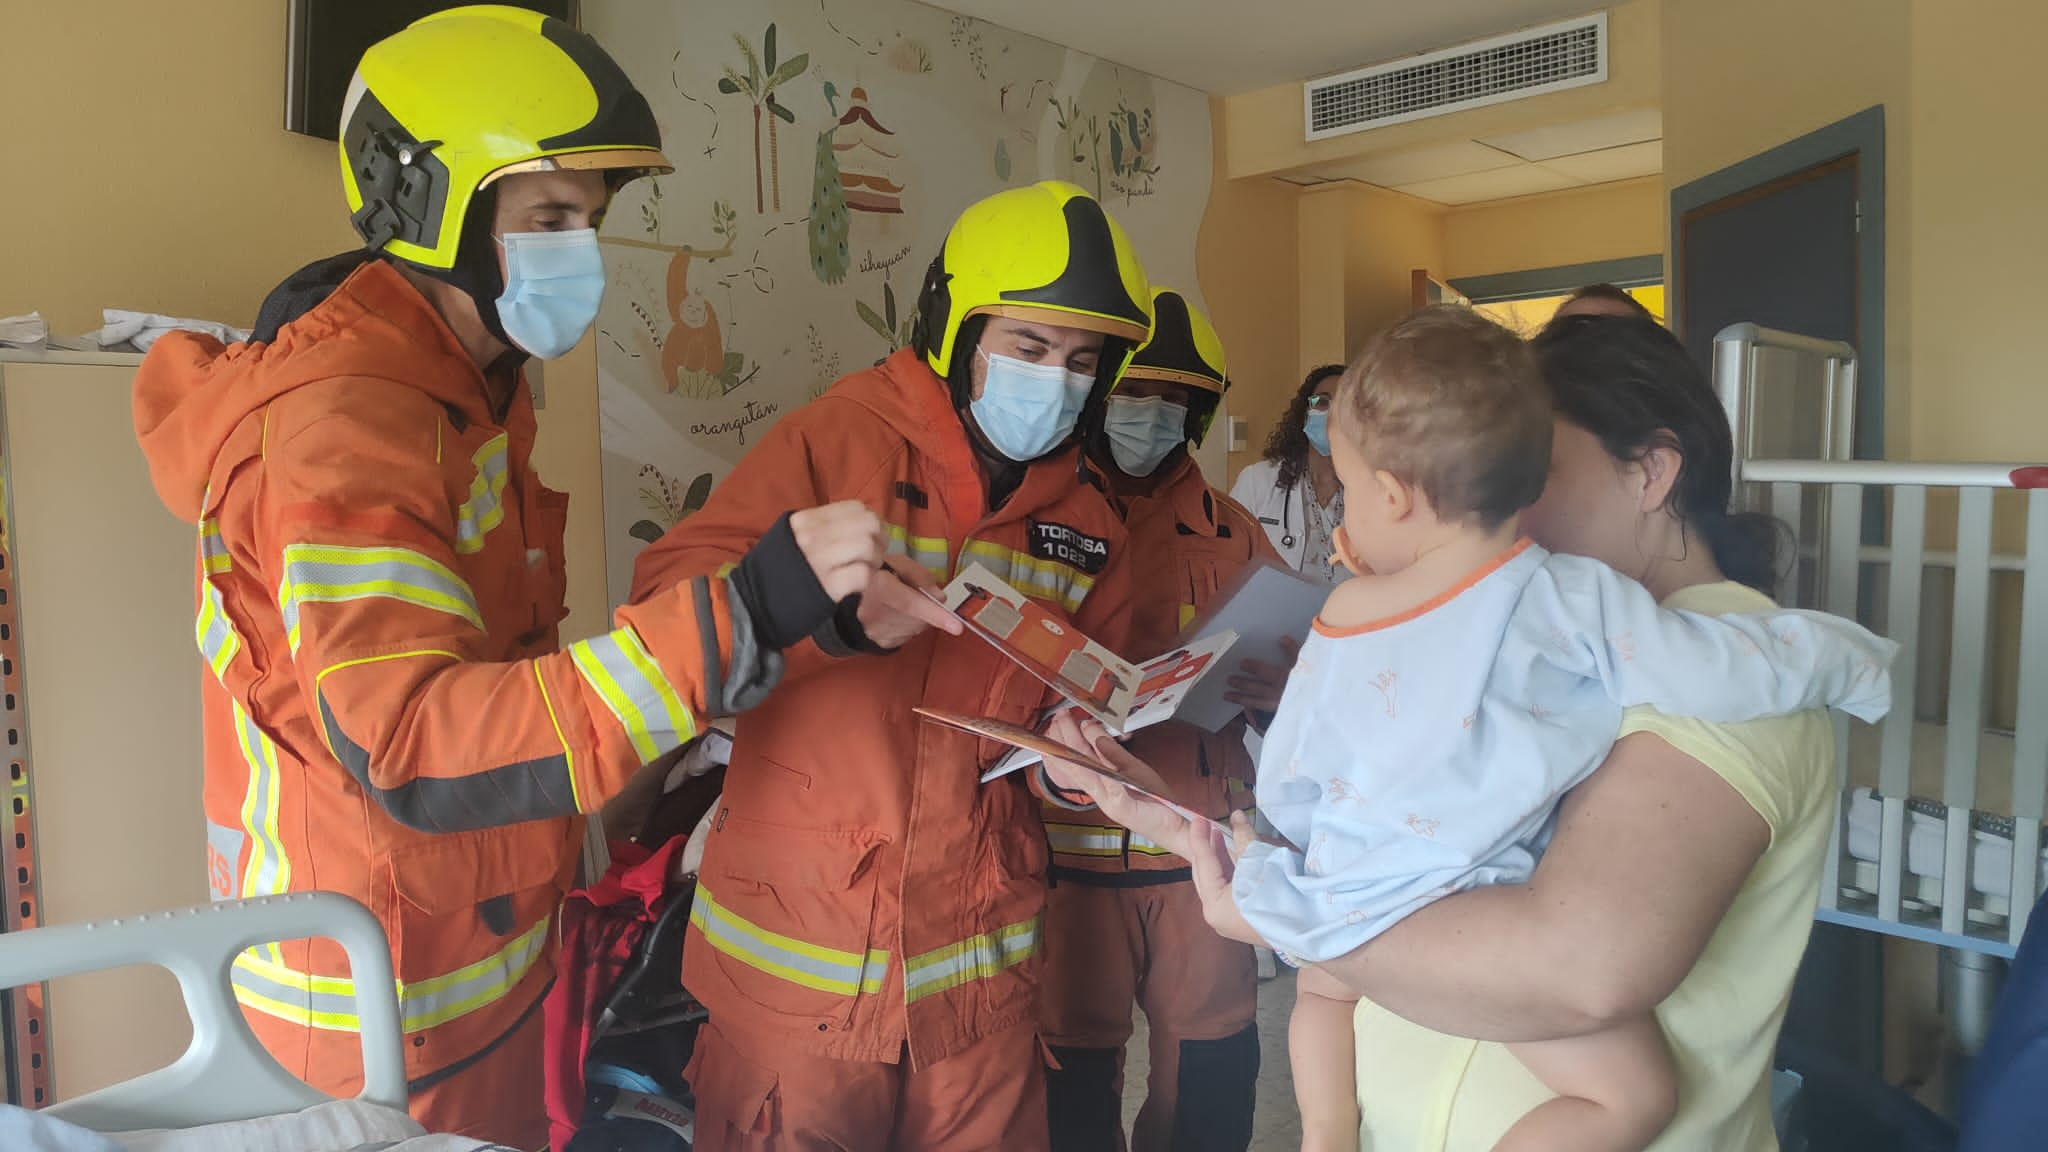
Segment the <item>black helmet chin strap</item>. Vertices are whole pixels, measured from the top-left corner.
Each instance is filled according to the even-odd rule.
[[[496,188],[487,187],[478,190],[468,206],[454,264],[451,268],[443,269],[412,265],[428,275],[462,290],[474,303],[481,321],[491,335],[512,350],[517,361],[522,362],[531,357],[507,335],[497,308],[497,300],[503,294],[505,286],[492,229],[496,214]]]

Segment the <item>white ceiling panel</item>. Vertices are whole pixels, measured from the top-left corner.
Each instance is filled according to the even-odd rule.
[[[1398,187],[1397,191],[1446,205],[1459,205],[1529,195],[1583,185],[1584,181],[1540,165],[1521,164],[1513,166]]]
[[[1546,161],[1557,157],[1609,149],[1662,139],[1661,109],[1645,108],[1488,138],[1483,143],[1531,161]]]

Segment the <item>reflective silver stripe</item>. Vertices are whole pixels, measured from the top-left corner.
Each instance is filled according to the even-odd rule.
[[[217,589],[209,578],[201,577],[201,606],[195,629],[195,638],[202,655],[216,679],[224,682],[225,673],[239,649],[240,641],[225,611],[224,604]]]
[[[970,541],[963,549],[963,556],[980,561],[1000,578],[1027,594],[1059,603],[1070,612],[1076,612],[1094,585],[1093,578],[1064,563],[1032,557],[1026,553],[984,541]]]
[[[280,894],[288,890],[291,871],[278,831],[279,817],[278,767],[275,746],[237,700],[230,702],[237,730],[237,740],[250,773],[243,810],[243,823],[256,845],[244,877],[242,896],[249,897]]]
[[[1130,847],[1131,851],[1153,856],[1169,856],[1173,854],[1169,849],[1133,831],[1130,835]]]
[[[721,905],[700,878],[691,913],[691,923],[715,949],[755,969],[807,988],[846,996],[878,992],[887,976],[888,952],[870,949],[865,955],[810,944],[757,926]]]
[[[238,894],[233,873],[248,837],[242,831],[207,821],[206,825],[209,888],[212,900],[227,900],[237,898]]]
[[[249,771],[241,815],[244,827],[253,842],[250,857],[243,871],[240,896],[246,898],[279,894],[289,889],[291,870],[279,832],[279,787],[276,748],[245,710],[239,700],[230,699],[237,743]],[[258,950],[278,960],[283,956],[279,942],[261,944]]]
[[[457,510],[456,552],[470,555],[481,550],[485,535],[503,521],[502,494],[507,484],[509,472],[507,434],[500,433],[485,443],[472,457],[476,473],[472,480],[468,498]]]
[[[1021,963],[1037,951],[1039,940],[1039,919],[1035,917],[921,955],[905,963],[905,1001],[909,1003],[976,980],[990,977]]]
[[[218,574],[231,570],[231,559],[221,535],[218,522],[211,518],[200,521],[200,546],[204,572],[210,574]]]
[[[885,531],[889,539],[888,550],[891,554],[905,556],[926,569],[936,580],[945,581],[950,575],[948,543],[942,538],[912,536],[905,527],[893,524],[885,524]]]
[[[406,1031],[416,1031],[442,1024],[499,1000],[520,983],[550,941],[551,916],[543,916],[536,924],[497,953],[443,976],[401,985],[400,998],[403,1024]]]
[[[284,575],[279,587],[278,601],[292,652],[298,651],[301,605],[316,602],[338,603],[371,598],[387,598],[455,615],[481,630],[484,626],[470,587],[446,566],[414,550],[396,547],[355,547],[331,545],[295,544],[284,548]]]
[[[438,1026],[502,999],[524,979],[550,940],[551,917],[544,917],[496,953],[448,974],[397,985],[404,1031],[415,1032]],[[355,990],[351,978],[305,974],[251,950],[236,957],[231,976],[238,1001],[250,1008],[307,1027],[339,1031],[357,1031],[359,1024],[355,1009]]]
[[[249,951],[238,955],[231,969],[231,980],[237,1001],[245,1007],[305,1027],[334,1031],[356,1032],[360,1029],[353,996],[348,992],[320,991],[330,982],[320,978],[279,978],[272,973],[283,971],[280,966],[257,959],[257,952]],[[334,982],[352,987],[346,979]]]
[[[1045,826],[1052,852],[1073,855],[1098,856],[1120,856],[1123,849],[1123,833],[1117,829],[1088,825],[1057,824],[1048,822]]]
[[[631,627],[622,627],[612,632],[572,644],[569,650],[578,672],[624,728],[644,765],[695,737],[695,719]]]

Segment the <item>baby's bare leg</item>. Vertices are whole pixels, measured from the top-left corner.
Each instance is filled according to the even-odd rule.
[[[1553,1041],[1510,1045],[1510,1051],[1557,1096],[1523,1116],[1496,1145],[1495,1152],[1535,1152],[1570,1149],[1576,1152],[1640,1152],[1665,1129],[1677,1108],[1676,1078],[1670,1055],[1654,1017],[1647,1016],[1602,1032]]]
[[[1356,1152],[1359,1126],[1353,1017],[1357,995],[1317,969],[1307,967],[1298,973],[1296,1002],[1289,1027],[1289,1054],[1295,1092],[1302,1119],[1302,1152]]]

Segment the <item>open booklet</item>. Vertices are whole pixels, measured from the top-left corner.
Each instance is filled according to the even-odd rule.
[[[1139,668],[1120,658],[1053,611],[1015,589],[978,563],[965,568],[943,591],[943,603],[975,633],[1066,698],[1074,706],[1116,732],[1122,732],[1143,679]]]
[[[1140,679],[1138,692],[1120,730],[1112,729],[1115,734],[1125,735],[1176,717],[1199,686],[1213,679],[1221,683],[1228,676],[1219,670],[1225,663],[1223,657],[1237,640],[1233,633],[1222,632],[1158,657],[1139,666]],[[1040,752],[1022,744],[982,774],[983,783],[1040,761]],[[1063,708],[1055,707],[1039,718],[1041,730]]]
[[[1278,664],[1284,660],[1281,638],[1303,645],[1331,588],[1272,561],[1252,561],[1211,602],[1208,608],[1182,632],[1183,643],[1204,641],[1215,636],[1231,636],[1235,644],[1234,662],[1252,659]],[[1214,733],[1241,714],[1240,706],[1226,699],[1229,677],[1219,676],[1192,686],[1177,718]]]
[[[1220,828],[1225,826],[1198,814],[1097,759],[1075,751],[1042,734],[998,720],[948,713],[919,707],[912,710],[928,721],[1008,744],[1032,753],[1031,762],[1036,763],[1049,756],[1075,764],[1087,770],[1113,779],[1141,798],[1164,806],[1187,820],[1207,822]]]

